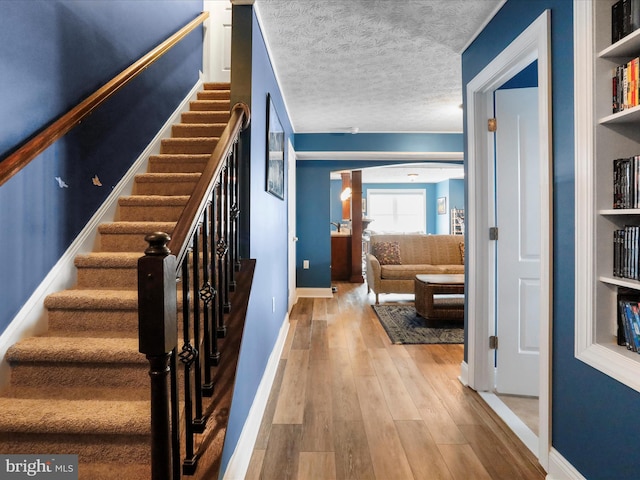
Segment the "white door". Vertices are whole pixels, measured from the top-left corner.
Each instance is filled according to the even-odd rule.
[[[287,195],[288,209],[288,308],[289,312],[297,300],[296,261],[296,243],[298,239],[296,234],[296,153],[290,141],[288,141],[287,163],[288,183]]]
[[[498,348],[496,352],[496,389],[498,393],[539,396],[540,298],[540,160],[538,112],[538,88],[524,88],[495,91],[495,103],[497,124],[496,139],[496,212],[498,231],[498,239],[496,243],[496,330],[498,338]]]
[[[205,0],[203,6],[205,11],[208,11],[210,15],[205,25],[205,40],[203,44],[203,66],[205,77],[205,81],[212,82],[230,82],[231,60],[231,42],[232,6],[229,0]]]

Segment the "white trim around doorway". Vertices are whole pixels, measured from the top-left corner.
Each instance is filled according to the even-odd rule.
[[[493,163],[485,160],[494,156],[493,136],[486,131],[487,119],[493,115],[493,92],[534,60],[538,59],[538,74],[540,133],[541,244],[540,349],[540,414],[537,453],[540,464],[548,471],[551,434],[551,310],[552,288],[552,201],[551,174],[552,170],[551,129],[550,10],[546,10],[467,85],[467,130],[468,134],[467,163],[467,268],[467,320],[468,336],[466,368],[461,370],[461,379],[466,379],[470,387],[478,391],[494,391],[493,359],[488,340],[494,328],[490,321],[495,315],[495,254],[488,233],[493,221],[494,201],[492,190]]]

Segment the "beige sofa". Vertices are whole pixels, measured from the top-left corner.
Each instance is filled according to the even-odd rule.
[[[371,235],[370,240],[369,251],[366,256],[366,277],[368,285],[368,291],[374,291],[377,305],[380,293],[414,293],[414,282],[416,274],[459,274],[464,273],[464,237],[459,235],[388,234],[382,235]]]

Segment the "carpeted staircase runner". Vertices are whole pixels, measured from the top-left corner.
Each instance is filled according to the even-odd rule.
[[[170,234],[229,118],[229,84],[207,84],[190,105],[190,111],[182,114],[181,123],[172,126],[172,138],[162,140],[161,154],[149,157],[148,173],[136,176],[133,195],[119,198],[118,221],[99,226],[100,246],[97,251],[76,257],[77,284],[74,288],[50,295],[45,301],[48,314],[48,332],[44,335],[25,339],[8,349],[6,359],[11,367],[11,386],[0,395],[0,452],[10,454],[79,454],[79,479],[150,479],[150,417],[148,362],[138,351],[137,324],[137,261],[147,246],[143,236],[154,231],[164,231]]]

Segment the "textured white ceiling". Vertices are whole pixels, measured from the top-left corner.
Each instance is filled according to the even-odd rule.
[[[295,131],[301,133],[341,131],[355,127],[361,132],[462,132],[462,97],[460,53],[504,0],[257,0],[255,4]]]

